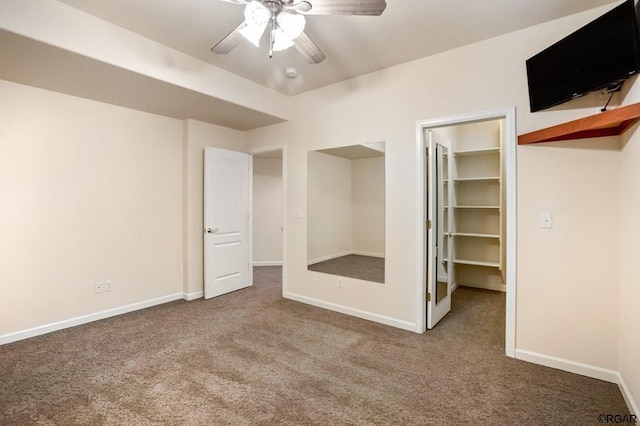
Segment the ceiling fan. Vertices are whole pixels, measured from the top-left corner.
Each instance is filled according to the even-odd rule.
[[[222,0],[230,3],[245,5],[245,20],[214,46],[211,51],[217,54],[226,54],[245,38],[257,47],[266,28],[269,28],[270,41],[269,48],[269,56],[272,57],[274,51],[284,50],[293,46],[312,64],[320,63],[325,59],[325,55],[304,31],[305,21],[304,15],[365,15],[378,16],[386,9],[386,0]]]

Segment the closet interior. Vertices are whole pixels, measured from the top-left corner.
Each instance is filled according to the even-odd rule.
[[[490,120],[439,128],[434,130],[449,140],[450,148],[445,155],[444,162],[447,168],[447,177],[444,181],[445,201],[442,206],[445,225],[445,236],[444,240],[446,256],[443,260],[446,264],[453,290],[458,286],[467,286],[492,290],[505,291],[505,278],[506,254],[505,249],[506,197],[504,181],[505,167],[502,154],[505,138],[505,119],[500,119]]]

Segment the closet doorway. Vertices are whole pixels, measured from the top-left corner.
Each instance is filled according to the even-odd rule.
[[[417,141],[419,156],[419,229],[420,235],[418,251],[420,268],[419,279],[419,311],[423,320],[422,332],[433,327],[451,310],[451,296],[458,286],[464,286],[506,292],[506,333],[505,349],[508,356],[515,356],[515,253],[516,163],[515,159],[516,139],[514,109],[476,114],[419,122],[417,126]]]

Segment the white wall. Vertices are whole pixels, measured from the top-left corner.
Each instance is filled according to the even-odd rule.
[[[277,265],[282,264],[282,229],[283,225],[282,204],[283,197],[282,190],[283,186],[282,158],[264,158],[254,156],[253,162],[253,265]]]
[[[350,254],[355,254],[384,257],[385,233],[385,162],[384,157],[357,159],[348,159],[318,152],[308,152],[308,213],[307,230],[308,260],[309,264]]]
[[[182,121],[176,120],[6,82],[0,81],[0,271],[0,336],[6,334],[156,298],[182,294]],[[112,279],[113,292],[95,294],[95,282]]]
[[[0,81],[3,102],[0,106],[0,201],[1,259],[0,336],[114,309],[159,298],[201,297],[203,288],[202,231],[203,146],[213,146],[240,151],[244,149],[244,132],[191,120],[181,121],[7,82]],[[113,281],[113,291],[95,295],[95,282],[106,280]]]
[[[489,147],[496,147],[500,146],[500,120],[488,120],[490,121],[485,121],[461,125],[457,126],[457,136],[455,139],[455,150],[470,150]]]
[[[517,344],[519,348],[613,370],[617,370],[618,316],[606,314],[605,306],[618,306],[618,239],[614,224],[619,214],[619,139],[583,140],[520,147],[518,155],[519,189],[518,206],[518,324]],[[543,212],[553,213],[553,229],[539,229],[539,215]]]
[[[0,91],[3,101],[0,105],[0,226],[3,237],[0,241],[0,290],[0,336],[73,319],[159,298],[201,297],[203,288],[202,234],[203,149],[206,145],[240,151],[244,149],[244,132],[192,120],[182,121],[11,83],[0,80]],[[112,279],[114,291],[95,295],[95,282]]]
[[[603,310],[617,312],[619,316],[618,346],[620,355],[619,362],[619,370],[624,381],[634,399],[633,408],[636,414],[640,414],[640,364],[639,360],[640,348],[640,334],[638,328],[638,303],[640,299],[640,226],[638,220],[640,213],[640,133],[636,128],[626,134],[623,140],[620,164],[620,209],[619,234],[620,284],[619,305],[613,308],[603,305]],[[625,99],[626,104],[640,102],[640,83],[636,83],[632,90]]]
[[[268,146],[286,142],[288,146],[288,246],[286,296],[409,329],[417,329],[420,319],[415,302],[419,260],[413,255],[420,233],[415,228],[417,211],[417,171],[415,121],[517,106],[518,134],[594,113],[594,108],[559,110],[530,114],[524,60],[608,10],[601,8],[356,78],[292,98],[290,123],[247,132],[247,144],[251,147]],[[601,200],[607,201],[607,212],[617,215],[618,203],[610,188],[618,183],[618,152],[594,149],[593,143],[563,148],[536,146],[518,148],[518,278],[516,341],[517,348],[608,369],[617,369],[617,320],[613,314],[594,325],[594,313],[618,304],[616,258],[583,243],[587,229],[605,252],[615,253],[618,236],[604,225],[602,208],[592,206]],[[343,279],[340,289],[332,278],[306,271],[306,220],[294,217],[295,209],[306,205],[306,187],[298,183],[306,179],[306,151],[342,145],[386,140],[387,183],[386,284],[373,287],[357,280]],[[539,230],[537,218],[542,208],[555,214],[556,226],[550,231]],[[530,273],[533,267],[546,271],[544,276]],[[598,298],[587,293],[599,288]],[[587,264],[588,274],[577,270]],[[601,180],[594,183],[594,175],[601,176]],[[585,182],[595,186],[585,189]]]
[[[318,152],[309,152],[308,159],[309,164],[308,173],[308,189],[307,210],[308,220],[308,243],[308,260],[309,264],[351,253],[353,247],[351,223],[352,211],[351,160]],[[307,253],[306,243],[304,252]],[[307,160],[305,154],[304,163]]]
[[[385,156],[351,160],[352,212],[352,249],[357,254],[384,257],[385,233]]]
[[[183,191],[183,207],[185,220],[183,224],[185,237],[183,243],[185,252],[184,261],[184,289],[187,299],[202,297],[204,285],[203,246],[203,234],[204,230],[203,217],[203,181],[204,147],[209,146],[238,151],[244,151],[244,133],[239,131],[194,120],[185,120],[182,157],[184,162]]]

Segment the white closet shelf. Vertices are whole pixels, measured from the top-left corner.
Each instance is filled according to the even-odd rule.
[[[481,261],[465,259],[454,259],[454,263],[459,264],[478,266],[491,267],[499,268],[500,266],[500,262]]]
[[[492,177],[482,177],[462,178],[456,178],[455,177],[454,182],[472,182],[493,181],[500,181],[500,177],[496,177],[494,176]]]
[[[463,150],[455,152],[454,151],[454,156],[478,155],[483,154],[488,154],[499,153],[500,151],[500,147],[492,147],[490,148],[486,148],[471,150]]]
[[[499,211],[500,207],[500,206],[495,205],[489,206],[481,206],[473,205],[475,206],[468,205],[470,206],[454,206],[454,209],[498,209]]]
[[[493,239],[497,239],[501,238],[499,234],[492,234],[472,233],[467,233],[458,232],[454,233],[454,236],[464,237],[485,238]]]

